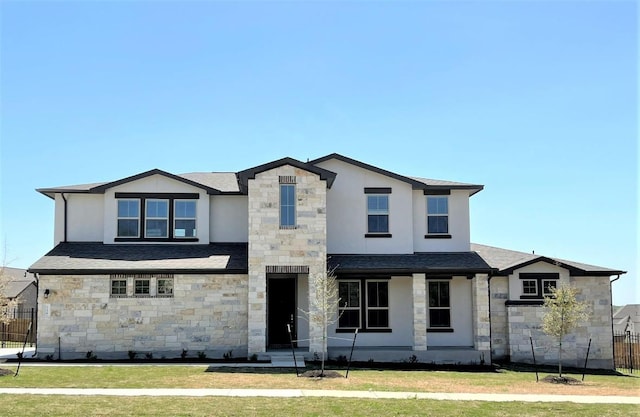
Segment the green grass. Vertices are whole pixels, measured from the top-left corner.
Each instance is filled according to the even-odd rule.
[[[302,416],[327,416],[346,415],[355,417],[360,416],[537,416],[578,416],[582,417],[611,416],[632,416],[637,410],[637,406],[629,405],[602,405],[559,403],[524,403],[460,402],[425,400],[383,400],[307,398],[230,398],[224,397],[208,398],[104,397],[82,397],[15,395],[1,395],[0,400],[2,404],[2,415],[23,416],[172,416],[283,416],[291,415]]]

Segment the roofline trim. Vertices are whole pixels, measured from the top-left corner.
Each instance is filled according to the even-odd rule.
[[[317,175],[323,180],[327,182],[327,188],[331,188],[337,174],[333,172],[313,165],[314,164],[305,163],[290,157],[286,157],[254,167],[240,171],[236,174],[242,190],[246,193],[249,179],[255,179],[257,174],[286,165],[290,165]]]
[[[533,259],[516,264],[504,269],[500,269],[496,275],[503,276],[507,276],[512,274],[516,270],[538,262],[543,262],[566,269],[570,272],[570,276],[604,276],[621,275],[626,273],[626,271],[612,270],[603,270],[595,271],[583,269],[549,257],[544,256],[540,256]]]

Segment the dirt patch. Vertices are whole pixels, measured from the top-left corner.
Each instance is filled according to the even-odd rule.
[[[10,375],[14,375],[14,372],[8,369],[6,369],[0,368],[0,376]]]
[[[323,374],[321,370],[310,370],[305,372],[300,375],[301,377],[314,378],[344,378],[344,375],[343,375],[338,372],[330,370],[325,370]]]
[[[555,384],[576,385],[582,385],[582,382],[574,378],[570,377],[563,377],[551,375],[549,375],[542,379],[543,382],[551,383]]]

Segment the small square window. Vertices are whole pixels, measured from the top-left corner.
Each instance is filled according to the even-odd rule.
[[[137,295],[149,295],[150,293],[150,280],[148,279],[136,279],[134,283],[134,294]]]
[[[543,283],[543,295],[548,296],[553,294],[552,290],[557,288],[557,281],[555,280],[544,280]]]
[[[126,296],[127,294],[127,283],[126,279],[112,279],[111,282],[111,296],[116,296],[114,297],[122,296]]]
[[[173,279],[169,278],[159,278],[157,281],[157,295],[160,296],[169,296],[173,295]]]
[[[522,282],[523,290],[523,294],[526,295],[536,295],[537,293],[537,281],[535,280],[523,280]]]

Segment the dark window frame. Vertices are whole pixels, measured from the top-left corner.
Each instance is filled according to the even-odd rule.
[[[195,242],[199,241],[199,237],[175,237],[175,201],[183,200],[199,200],[200,196],[198,193],[137,193],[123,192],[119,193],[115,193],[115,200],[139,200],[138,237],[123,237],[117,235],[118,231],[116,226],[116,236],[113,241],[120,242]],[[146,231],[147,227],[146,222],[146,200],[168,200],[168,206],[167,231],[167,237],[146,237]],[[197,234],[197,201],[196,202],[196,232]],[[116,206],[116,218],[119,219],[117,211]]]
[[[392,329],[390,326],[390,302],[389,285],[390,277],[368,277],[346,277],[338,278],[338,290],[340,293],[340,284],[344,282],[359,282],[359,292],[358,296],[359,302],[359,323],[358,332],[369,333],[391,333]],[[369,284],[382,283],[386,284],[386,306],[374,306],[370,305],[369,294]],[[373,312],[386,312],[386,326],[371,326],[369,314]],[[338,319],[336,333],[352,333],[357,329],[354,327],[340,327],[340,319]],[[342,310],[354,311],[355,307],[347,308],[338,305],[338,314],[340,318]]]
[[[392,234],[390,232],[390,201],[389,194],[391,194],[391,188],[365,188],[367,220],[367,232],[365,235],[366,238],[391,238]],[[386,213],[379,213],[371,212],[369,207],[370,197],[380,198],[382,197],[386,198]],[[386,217],[386,230],[372,230],[371,225],[371,218],[374,217],[379,218]]]
[[[424,238],[451,238],[450,232],[449,221],[450,216],[449,203],[449,195],[426,195],[426,218],[427,226],[426,224],[427,232]],[[446,203],[446,213],[429,213],[430,206],[429,201],[431,199],[443,199]],[[445,230],[431,230],[431,219],[438,220],[445,219]]]
[[[536,281],[536,294],[524,294],[524,284],[521,284],[520,300],[543,300],[546,295],[551,295],[546,290],[544,284],[546,282],[555,282],[556,289],[557,286],[560,278],[559,273],[519,273],[519,279],[521,282],[528,281]]]
[[[454,332],[451,323],[451,312],[452,308],[451,303],[451,290],[450,279],[436,279],[427,281],[427,305],[429,318],[429,324],[427,330],[429,332]],[[432,311],[440,313],[445,310],[448,314],[448,320],[443,324],[433,324]],[[438,284],[438,299],[436,305],[432,305],[431,300],[431,284]],[[447,289],[447,305],[440,305],[442,300],[440,300],[441,296],[441,286],[446,283]]]

